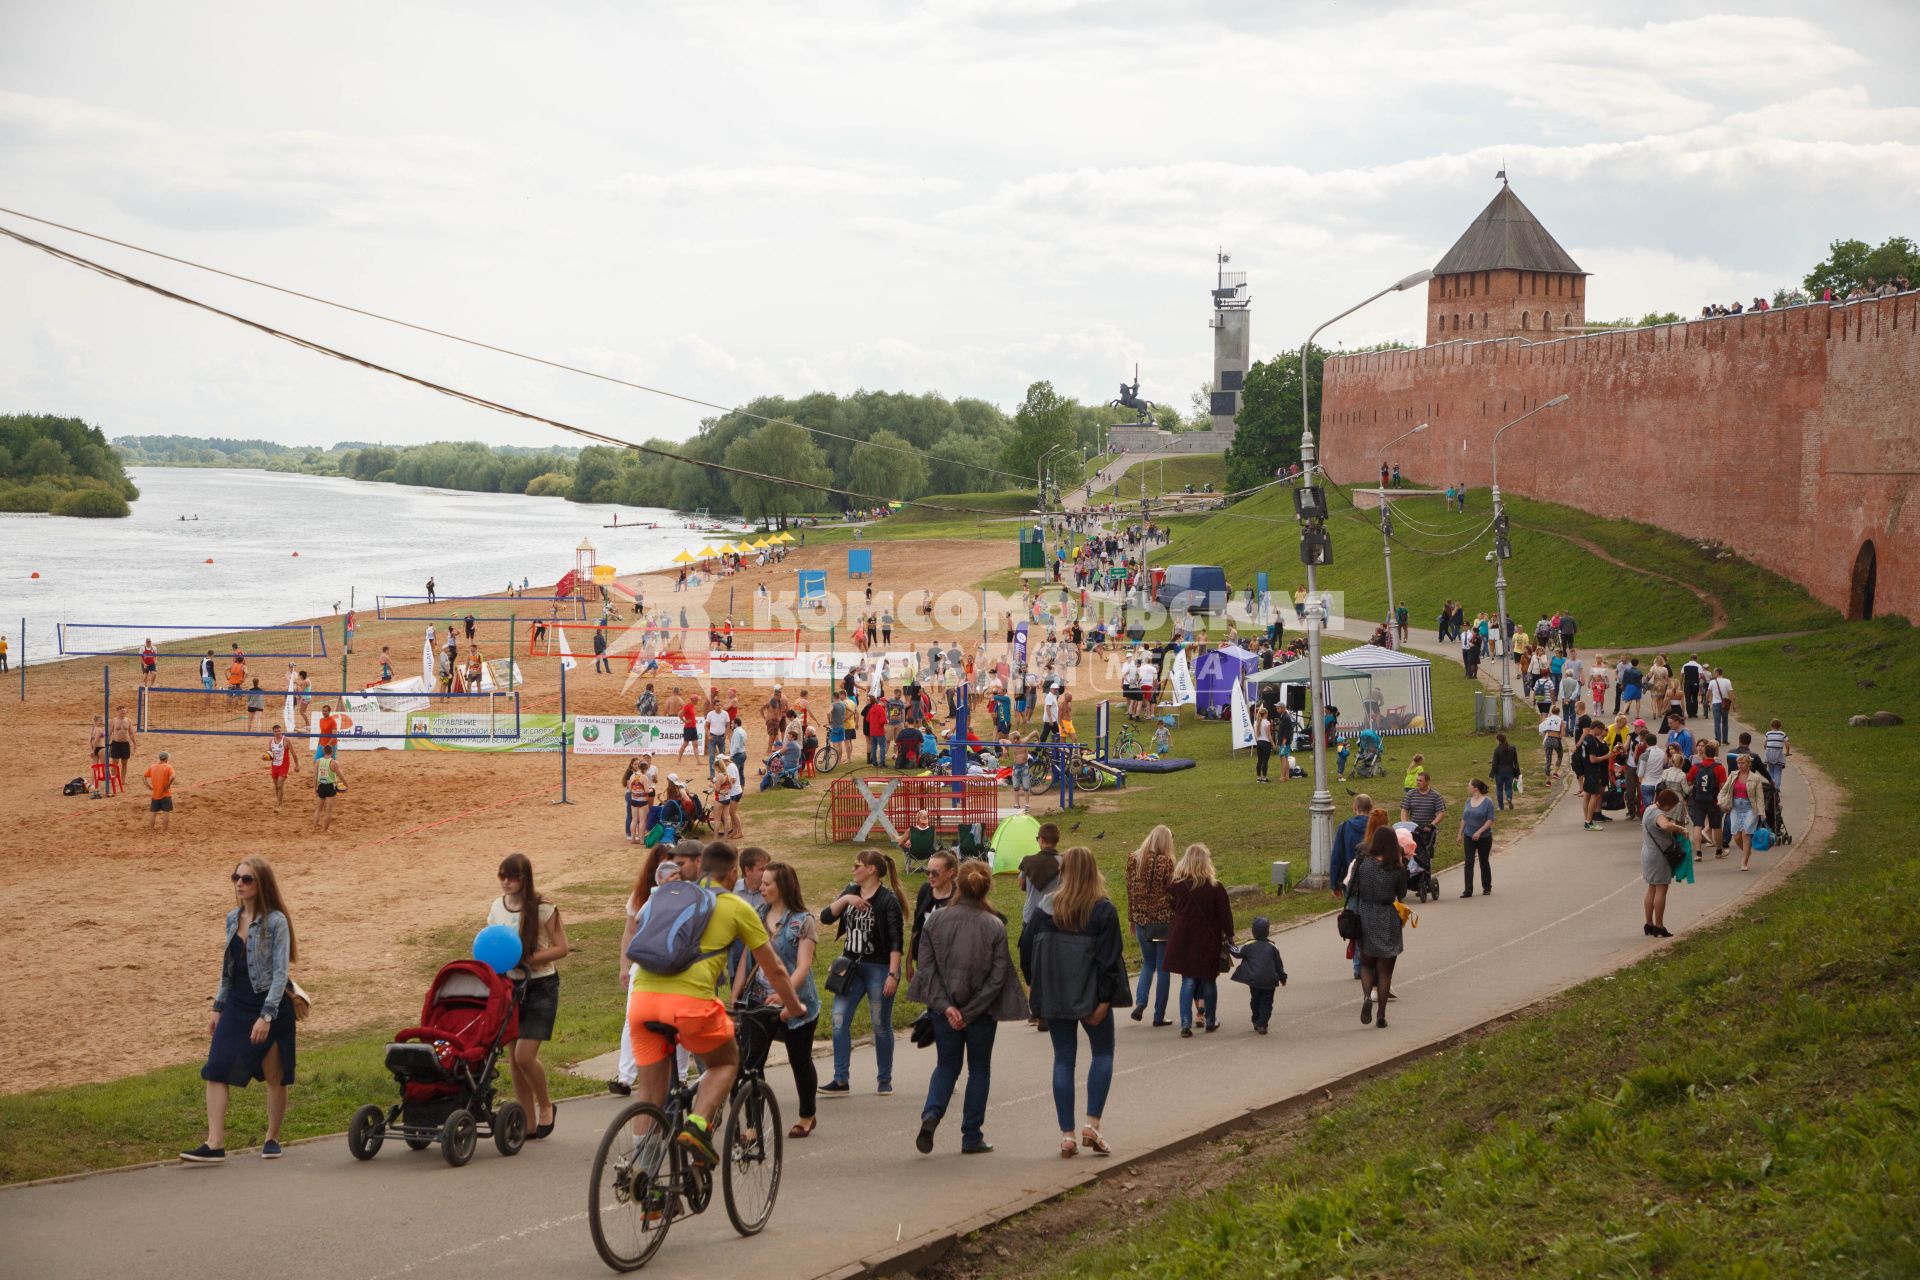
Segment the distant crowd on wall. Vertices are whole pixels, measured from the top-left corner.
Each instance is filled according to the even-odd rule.
[[[1778,291],[1770,302],[1765,296],[1757,296],[1744,305],[1737,300],[1730,305],[1711,303],[1703,305],[1699,318],[1710,318],[1754,312],[1764,312],[1780,307],[1800,306],[1815,302],[1850,301],[1891,296],[1911,290],[1913,286],[1907,276],[1902,276],[1883,281],[1871,277],[1843,293],[1830,286],[1820,289],[1816,297],[1801,289]]]

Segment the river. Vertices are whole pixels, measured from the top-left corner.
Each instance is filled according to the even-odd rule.
[[[688,529],[685,517],[660,509],[620,508],[614,529],[615,508],[548,497],[464,492],[252,470],[130,467],[142,495],[126,520],[0,514],[0,622],[17,650],[24,617],[29,661],[55,659],[55,623],[80,622],[193,627],[171,638],[329,615],[353,603],[370,614],[376,595],[421,594],[431,575],[441,596],[492,594],[525,580],[548,589],[573,566],[575,549],[584,538],[622,573],[665,568],[679,549],[698,550],[705,536]]]

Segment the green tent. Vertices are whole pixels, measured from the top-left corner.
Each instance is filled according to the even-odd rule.
[[[1001,820],[991,842],[992,856],[992,869],[995,874],[1010,874],[1018,872],[1019,862],[1039,849],[1038,833],[1040,822],[1029,814],[1016,814]]]

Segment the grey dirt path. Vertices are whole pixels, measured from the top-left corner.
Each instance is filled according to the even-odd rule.
[[[339,1138],[293,1146],[278,1163],[239,1152],[223,1168],[162,1167],[0,1192],[5,1275],[42,1278],[138,1275],[156,1280],[254,1274],[351,1280],[416,1276],[589,1277],[605,1273],[592,1248],[584,1215],[592,1148],[618,1101],[602,1097],[562,1105],[556,1135],[507,1160],[485,1145],[464,1170],[391,1144],[370,1164],[355,1163]],[[1277,936],[1293,980],[1281,994],[1270,1037],[1251,1034],[1243,989],[1222,981],[1221,1031],[1189,1038],[1120,1016],[1115,1080],[1103,1128],[1119,1157],[1146,1153],[1530,1004],[1664,946],[1633,931],[1641,916],[1638,829],[1627,821],[1585,833],[1573,804],[1559,804],[1528,837],[1497,845],[1494,895],[1460,902],[1458,873],[1449,875],[1440,901],[1421,908],[1398,970],[1390,1030],[1360,1025],[1357,986],[1330,921],[1322,917]],[[999,1149],[988,1156],[960,1156],[956,1108],[929,1158],[911,1147],[932,1058],[899,1042],[894,1097],[875,1097],[872,1049],[856,1051],[851,1098],[823,1102],[816,1135],[790,1143],[774,1222],[759,1238],[737,1239],[720,1208],[676,1224],[650,1272],[670,1276],[806,1277],[851,1274],[915,1241],[1018,1209],[1094,1176],[1100,1161],[1059,1158],[1050,1091],[1049,1041],[1021,1026],[1000,1027],[987,1135]],[[1774,852],[1743,875],[1733,859],[1701,865],[1697,885],[1674,887],[1667,922],[1680,935],[1762,891],[1785,872]],[[1814,815],[1813,791],[1799,769],[1790,770],[1785,799],[1803,850]],[[793,1115],[791,1079],[781,1070],[773,1076],[787,1118]],[[1277,803],[1305,803],[1304,787],[1275,787]]]

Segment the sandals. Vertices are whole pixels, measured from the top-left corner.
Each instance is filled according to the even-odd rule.
[[[1081,1144],[1097,1156],[1104,1157],[1111,1155],[1111,1150],[1097,1129],[1087,1126],[1082,1128],[1081,1139]]]
[[[817,1117],[811,1117],[793,1124],[787,1136],[791,1139],[803,1139],[811,1135],[817,1123]]]
[[[1077,1155],[1078,1145],[1072,1135],[1063,1135],[1061,1142],[1060,1153],[1062,1159],[1072,1158]]]

